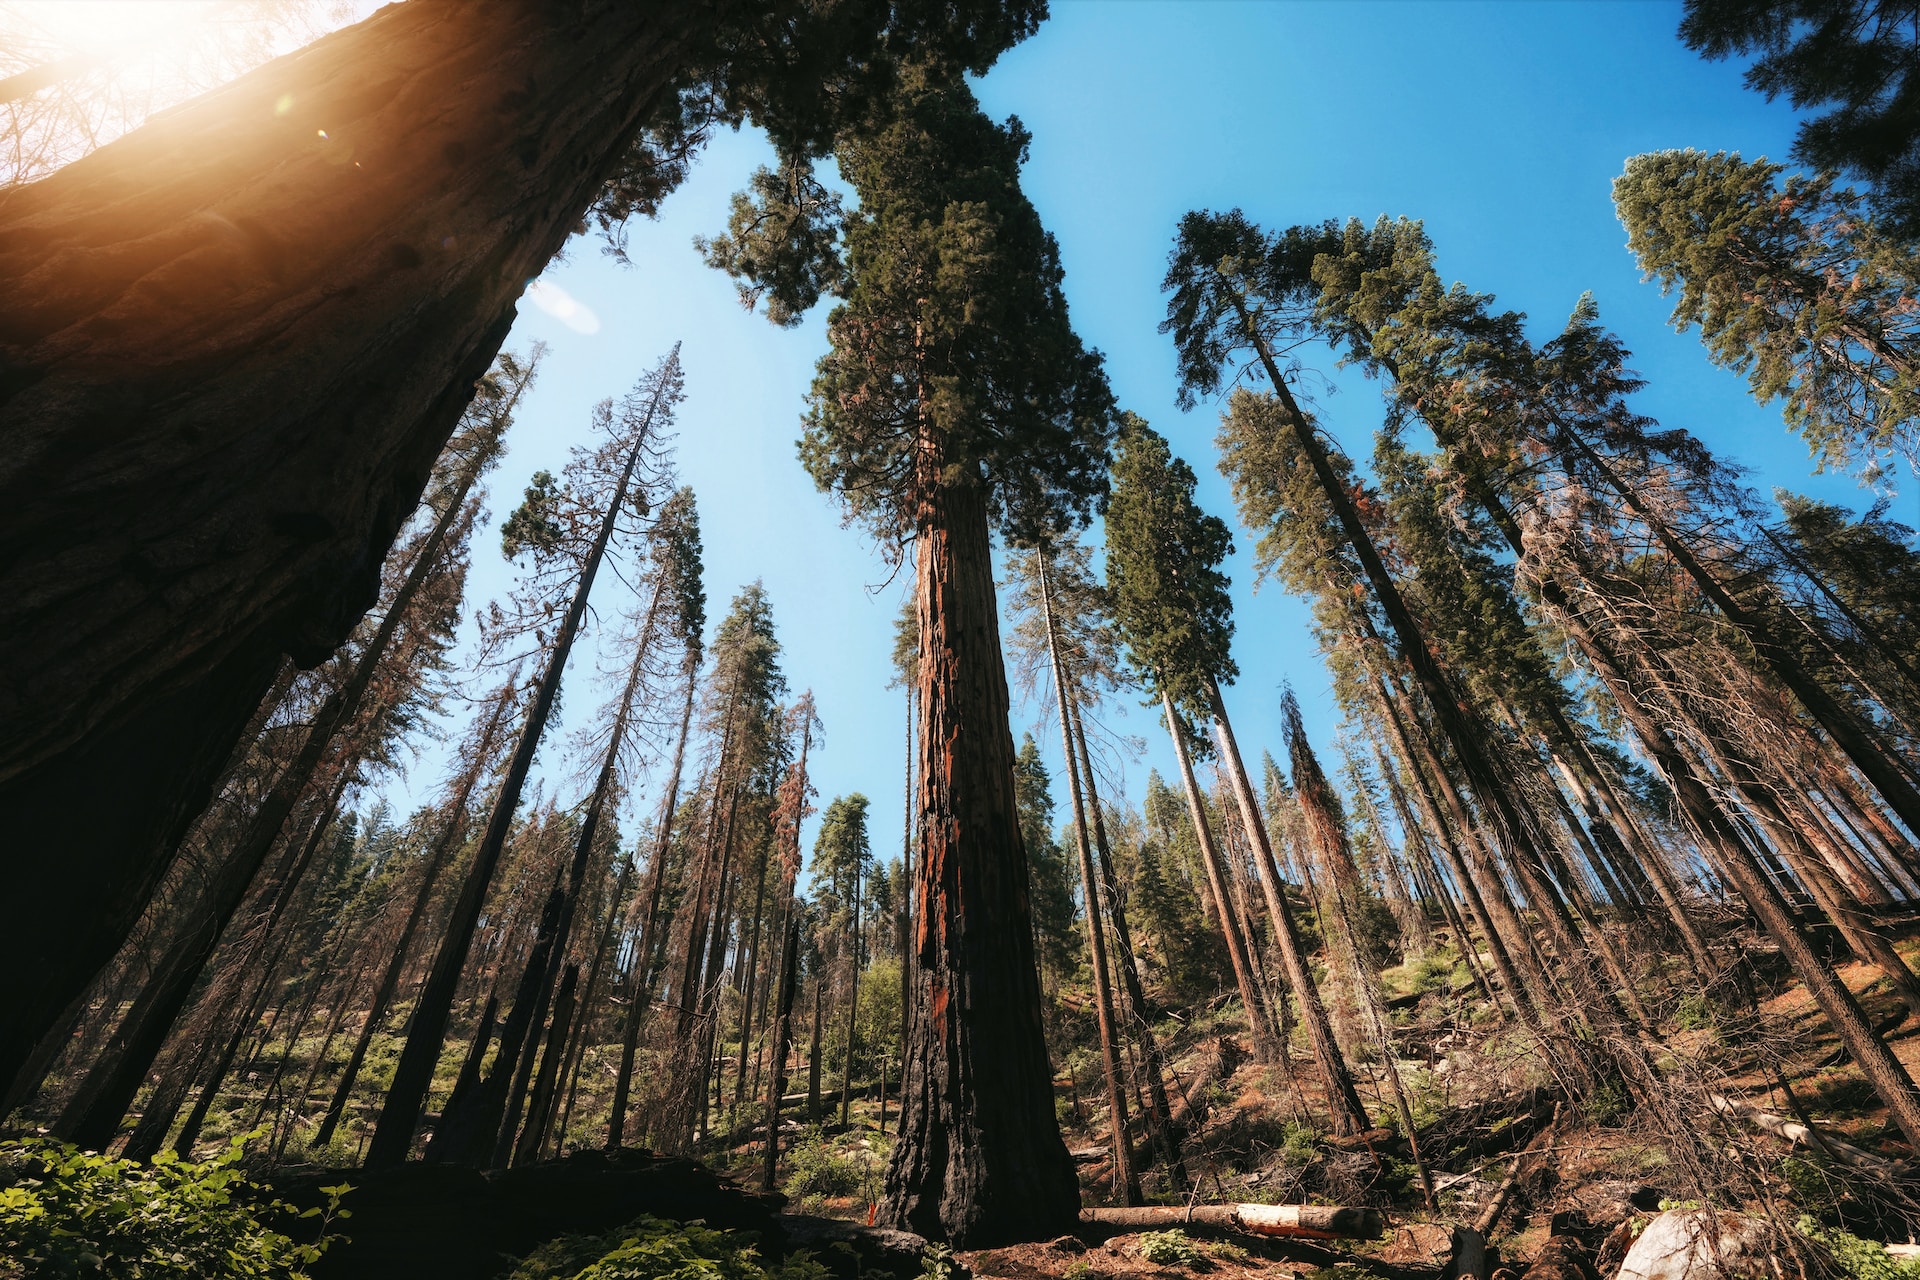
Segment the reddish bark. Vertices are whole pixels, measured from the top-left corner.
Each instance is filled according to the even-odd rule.
[[[984,493],[972,479],[925,486],[918,541],[919,697],[923,718],[919,749],[921,855],[916,878],[914,1013],[906,1057],[900,1122],[881,1212],[887,1223],[969,1248],[1048,1237],[1072,1227],[1080,1198],[1072,1160],[1058,1132],[1031,933],[1028,869],[1017,818],[1007,688],[1001,654]]]
[[[0,794],[17,850],[60,848],[60,857],[9,858],[6,896],[25,905],[0,933],[0,961],[37,977],[0,995],[0,1078],[6,1078],[130,927],[284,652],[309,665],[331,653],[374,599],[379,567],[463,407],[513,321],[515,300],[571,232],[634,134],[692,61],[715,10],[690,4],[414,3],[397,5],[173,111],[44,180],[0,193],[0,417]]]

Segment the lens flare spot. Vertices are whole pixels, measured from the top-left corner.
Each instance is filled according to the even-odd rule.
[[[292,94],[282,94],[275,103],[275,115],[284,116],[293,108],[294,100]]]
[[[600,328],[600,321],[595,313],[556,284],[545,280],[535,280],[529,286],[527,295],[536,307],[576,332],[585,335],[596,334]]]

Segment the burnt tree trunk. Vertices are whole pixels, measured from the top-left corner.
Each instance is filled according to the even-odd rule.
[[[775,1189],[779,1152],[780,1105],[788,1082],[787,1061],[791,1035],[791,1021],[798,979],[798,955],[800,944],[800,928],[798,914],[789,911],[789,921],[785,929],[771,1046],[772,1062],[767,1096],[766,1131],[762,1191],[771,1192]]]
[[[1016,810],[1008,695],[998,629],[985,494],[978,476],[942,484],[929,460],[917,521],[920,737],[919,766],[921,856],[916,877],[914,1016],[903,1072],[902,1111],[880,1216],[891,1225],[968,1248],[1049,1237],[1072,1227],[1079,1205],[1078,1177],[1057,1126],[1030,924],[1030,885]]]
[[[515,301],[572,232],[637,131],[702,55],[718,7],[687,4],[427,3],[396,5],[172,111],[45,179],[0,193],[0,499],[0,800],[18,848],[60,847],[62,857],[9,859],[4,892],[34,910],[13,912],[0,936],[0,964],[37,977],[0,992],[0,1079],[6,1079],[128,932],[285,652],[308,666],[331,654],[374,600],[381,561],[427,483],[429,469],[513,322]]]
[[[365,1018],[320,1125],[310,1145],[314,1150],[326,1147],[341,1122],[361,1066],[399,986],[414,935],[423,922],[441,871],[466,830],[467,805],[484,767],[492,762],[494,741],[517,692],[517,680],[510,680],[496,699],[474,757],[460,781],[448,809],[448,822],[425,860],[410,912],[365,1014]]]

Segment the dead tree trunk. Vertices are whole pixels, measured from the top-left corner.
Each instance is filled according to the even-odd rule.
[[[1234,907],[1191,763],[1191,759],[1184,732],[1169,695],[1162,693],[1163,709],[1179,765],[1190,814],[1208,883],[1246,1014],[1257,1061],[1270,1062],[1275,1055],[1276,1035],[1254,979],[1247,953],[1247,942],[1236,920]]]
[[[341,1121],[364,1059],[397,991],[414,935],[422,924],[441,871],[465,832],[468,802],[483,770],[492,763],[494,742],[517,693],[518,678],[511,679],[497,697],[475,753],[450,802],[447,823],[426,858],[411,909],[368,1008],[360,1030],[311,1146],[317,1149],[327,1146]]]
[[[1046,550],[1036,551],[1043,615],[1054,679],[1075,836],[1083,886],[1086,924],[1094,984],[1096,1018],[1108,1096],[1113,1166],[1111,1192],[1123,1206],[1140,1203],[1140,1181],[1132,1161],[1132,1147],[1120,1057],[1110,968],[1102,917],[1102,882],[1097,875],[1088,829],[1089,825],[1073,736],[1073,723],[1077,686],[1072,683],[1056,630]]]
[[[687,742],[697,685],[697,671],[694,662],[688,661],[686,673],[687,688],[666,795],[663,802],[654,856],[648,874],[647,903],[628,978],[629,1007],[622,1040],[622,1052],[610,1111],[607,1150],[617,1150],[623,1145],[633,1072],[641,1032],[652,995],[656,954],[663,952],[657,937],[667,858],[671,847]]]
[[[772,1062],[767,1097],[766,1122],[766,1143],[763,1168],[763,1191],[771,1192],[775,1189],[779,1152],[780,1106],[788,1080],[787,1063],[791,1034],[791,1020],[798,979],[798,956],[800,941],[800,928],[798,913],[791,913],[783,941],[781,964],[771,1045]]]

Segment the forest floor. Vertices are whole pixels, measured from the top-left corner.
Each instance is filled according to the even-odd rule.
[[[1380,1240],[1308,1244],[1193,1228],[1183,1258],[1157,1265],[1142,1252],[1150,1236],[1085,1226],[1073,1236],[957,1255],[976,1275],[1011,1280],[1123,1280],[1172,1272],[1223,1279],[1359,1270],[1392,1276],[1433,1275],[1447,1261],[1453,1226],[1484,1222],[1495,1199],[1502,1205],[1486,1228],[1489,1241],[1510,1266],[1532,1259],[1551,1234],[1575,1234],[1609,1277],[1631,1235],[1665,1207],[1701,1203],[1769,1212],[1787,1224],[1805,1212],[1874,1240],[1905,1240],[1916,1226],[1891,1188],[1734,1117],[1714,1114],[1706,1100],[1716,1095],[1792,1121],[1795,1107],[1778,1090],[1783,1079],[1818,1130],[1895,1162],[1906,1154],[1882,1107],[1799,984],[1787,979],[1765,951],[1751,952],[1763,984],[1760,1019],[1737,1026],[1697,999],[1673,998],[1653,1008],[1659,1029],[1647,1047],[1676,1089],[1665,1110],[1565,1096],[1521,1037],[1467,986],[1463,970],[1389,971],[1399,1069],[1438,1196],[1428,1208],[1379,1063],[1354,1054],[1359,1092],[1381,1125],[1361,1140],[1336,1142],[1318,1136],[1326,1115],[1310,1054],[1296,1041],[1285,1065],[1255,1062],[1235,1003],[1166,1027],[1172,1074],[1203,1116],[1182,1147],[1193,1189],[1177,1196],[1156,1169],[1142,1179],[1150,1204],[1317,1203],[1375,1207],[1386,1214],[1390,1232]],[[875,1101],[861,1097],[850,1109],[850,1126],[792,1130],[784,1187],[798,1210],[864,1222],[878,1199],[888,1145]],[[1113,1204],[1105,1127],[1091,1068],[1059,1080],[1063,1133],[1080,1166],[1085,1205]],[[1920,1076],[1920,1019],[1900,1020],[1901,1004],[1868,967],[1849,963],[1838,970],[1910,1071]],[[1672,1138],[1684,1129],[1702,1139],[1680,1152]]]

